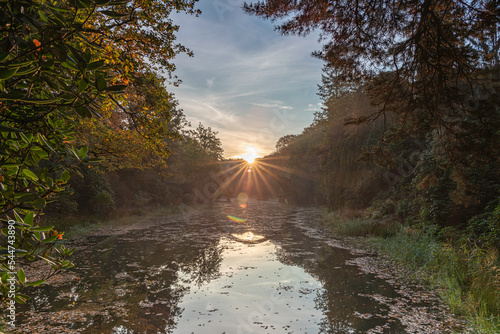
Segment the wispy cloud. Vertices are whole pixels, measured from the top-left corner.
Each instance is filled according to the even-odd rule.
[[[304,111],[315,112],[321,111],[324,106],[324,104],[320,102],[316,103],[318,104],[309,104],[306,110]]]
[[[174,21],[181,26],[178,41],[195,51],[195,57],[191,58],[183,56],[176,60],[177,74],[183,81],[182,85],[174,90],[182,108],[189,119],[195,124],[200,121],[218,131],[225,150],[225,157],[241,155],[245,145],[252,145],[262,152],[270,153],[279,137],[291,133],[297,133],[310,124],[313,118],[313,113],[318,110],[317,84],[321,77],[321,61],[311,57],[310,53],[320,47],[315,36],[310,38],[284,37],[273,31],[272,23],[244,14],[238,6],[226,12],[222,21],[210,2],[199,3],[204,14],[198,18],[181,15],[174,17]]]

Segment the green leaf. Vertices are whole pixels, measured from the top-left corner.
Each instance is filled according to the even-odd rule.
[[[114,1],[100,0],[96,2],[102,5],[111,5],[116,6],[126,4],[127,4],[132,0],[118,0]]]
[[[18,198],[17,199],[20,203],[24,203],[33,201],[38,197],[37,195],[33,193],[28,193],[30,194],[25,194],[21,196]]]
[[[9,281],[6,281],[12,276],[8,273],[4,273],[6,274],[2,275],[1,280],[2,283],[5,284]]]
[[[23,222],[23,220],[19,214],[18,215],[17,211],[13,210],[13,212],[17,222]]]
[[[98,61],[94,61],[96,62],[89,63],[88,68],[88,70],[95,70],[101,67],[105,64],[104,60],[100,60]]]
[[[46,205],[46,200],[43,198],[38,198],[37,200],[33,201],[33,203],[32,204],[35,209],[39,209],[39,210],[43,209]]]
[[[46,4],[47,7],[57,12],[61,12],[70,13],[73,11],[69,9],[66,9],[59,7]]]
[[[5,80],[10,78],[15,75],[18,69],[19,68],[8,69],[10,68],[0,68],[0,80]]]
[[[100,13],[105,14],[107,16],[114,18],[120,18],[130,15],[128,14],[124,14],[109,10],[103,10],[105,11],[100,11]]]
[[[57,265],[52,261],[50,260],[45,257],[41,256],[39,256],[39,258],[47,262],[49,265],[53,266]]]
[[[66,170],[61,174],[61,178],[64,182],[68,182],[70,177],[70,173]]]
[[[19,69],[16,73],[17,76],[20,76],[29,74],[33,73],[39,69],[36,67],[26,67],[28,68]]]
[[[14,299],[16,299],[14,300],[21,304],[26,304],[26,301],[30,299],[30,297],[26,295],[22,294],[16,294]]]
[[[38,286],[46,282],[46,280],[37,280],[39,281],[35,281],[26,283],[27,286]]]
[[[33,181],[37,181],[38,179],[37,175],[33,173],[33,172],[28,169],[23,169],[22,171],[22,175],[27,178]]]
[[[51,236],[43,240],[42,239],[42,243],[50,243],[55,241],[58,237],[57,235],[52,235],[54,236]]]
[[[20,130],[7,126],[0,124],[0,132],[21,132]]]
[[[85,79],[81,79],[83,80],[80,80],[78,87],[78,92],[80,93],[85,90],[85,89],[88,85],[87,81]]]
[[[84,159],[87,155],[88,151],[88,147],[86,146],[82,146],[78,151],[77,149],[77,154],[80,159]]]
[[[46,23],[48,22],[47,18],[45,14],[42,10],[38,10],[38,13],[40,17],[41,21]]]
[[[11,254],[11,250],[9,253],[9,250],[5,248],[1,248],[0,251],[0,255]],[[15,249],[15,251],[14,252],[18,254],[22,254],[27,253],[27,251],[22,249]]]
[[[91,112],[89,110],[86,106],[78,106],[80,107],[76,107],[75,110],[78,114],[79,115],[84,118],[91,118],[92,116]]]
[[[29,104],[50,104],[57,103],[58,101],[58,99],[39,99],[24,98],[20,99],[16,99],[24,102],[25,102]]]
[[[24,271],[22,268],[20,268],[17,274],[19,281],[24,284],[26,281],[26,279]]]
[[[78,1],[82,6],[82,8],[89,8],[90,6],[90,2],[88,1],[82,0],[78,0]]]
[[[16,68],[25,67],[30,65],[34,63],[34,61],[22,61],[20,62],[10,63],[3,65],[9,68]]]
[[[95,86],[98,91],[102,91],[106,89],[107,85],[107,84],[103,76],[101,75],[97,75],[96,78]]]
[[[91,158],[89,159],[85,159],[85,162],[90,163],[99,163],[105,160],[101,158]]]
[[[49,226],[47,227],[38,227],[30,228],[30,231],[35,232],[44,232],[52,230],[55,227],[53,226]]]
[[[34,225],[33,224],[34,216],[34,214],[31,210],[24,218],[24,223],[30,226]]]
[[[8,52],[4,53],[5,52],[0,52],[0,63],[2,63],[7,60],[7,59],[9,55],[9,53]]]
[[[106,91],[111,92],[123,92],[127,87],[127,85],[114,85],[116,86],[111,86],[106,88]]]
[[[43,135],[39,134],[37,134],[38,139],[43,142],[43,143],[48,149],[54,153],[56,153],[56,152],[52,147],[47,141],[45,137]],[[50,117],[49,119],[49,123],[51,123]],[[51,124],[52,126],[54,125],[52,124]]]

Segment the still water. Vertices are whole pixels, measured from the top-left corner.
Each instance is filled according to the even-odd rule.
[[[207,208],[192,210],[188,213],[156,218],[147,223],[130,222],[130,226],[103,229],[74,243],[79,248],[74,258],[76,266],[69,276],[54,285],[48,285],[33,291],[34,296],[20,320],[24,333],[170,333],[179,334],[310,333],[414,333],[409,324],[396,316],[391,303],[396,305],[401,297],[390,284],[372,274],[363,273],[352,261],[362,256],[338,245],[334,238],[318,224],[322,212],[315,208],[292,207],[276,202],[251,202],[240,207],[237,203],[217,203]],[[414,306],[428,309],[433,305],[422,304]]]

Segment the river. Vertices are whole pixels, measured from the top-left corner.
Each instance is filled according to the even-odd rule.
[[[365,265],[377,259],[372,253],[361,251],[345,240],[339,240],[319,224],[321,210],[311,207],[295,207],[276,202],[249,201],[243,205],[229,202],[216,203],[210,207],[192,209],[185,213],[151,218],[147,223],[134,222],[122,227],[104,227],[85,237],[72,241],[78,250],[73,257],[76,266],[72,271],[54,279],[54,283],[29,291],[33,298],[20,314],[19,325],[24,333],[117,333],[230,334],[259,333],[441,333],[450,331],[453,320],[436,298],[422,287],[405,286],[390,274],[384,277],[383,270],[367,270]]]

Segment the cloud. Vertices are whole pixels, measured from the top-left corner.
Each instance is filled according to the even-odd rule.
[[[293,107],[285,105],[283,105],[284,103],[280,101],[276,101],[275,103],[252,103],[252,105],[253,105],[265,108],[274,108],[288,110],[292,110],[293,108]]]
[[[260,151],[270,152],[274,150],[275,143],[281,136],[291,133],[298,133],[312,122],[313,112],[318,110],[317,84],[321,78],[321,61],[311,57],[310,53],[319,47],[316,35],[309,38],[291,37],[284,37],[275,32],[271,23],[262,19],[244,14],[239,7],[239,2],[235,0],[219,0],[232,8],[225,11],[222,20],[211,2],[200,3],[203,14],[198,18],[182,15],[174,16],[174,22],[180,25],[178,41],[194,51],[195,57],[180,56],[175,62],[177,66],[177,75],[184,81],[179,87],[173,89],[182,109],[193,124],[201,122],[217,131],[224,147],[226,157],[243,154],[245,145],[252,145]]]
[[[206,82],[208,88],[211,89],[214,85],[215,78],[213,76],[211,79],[207,79]]]
[[[309,104],[307,108],[305,111],[315,112],[322,111],[322,109],[324,106],[324,104],[320,102],[316,103],[318,104]]]

